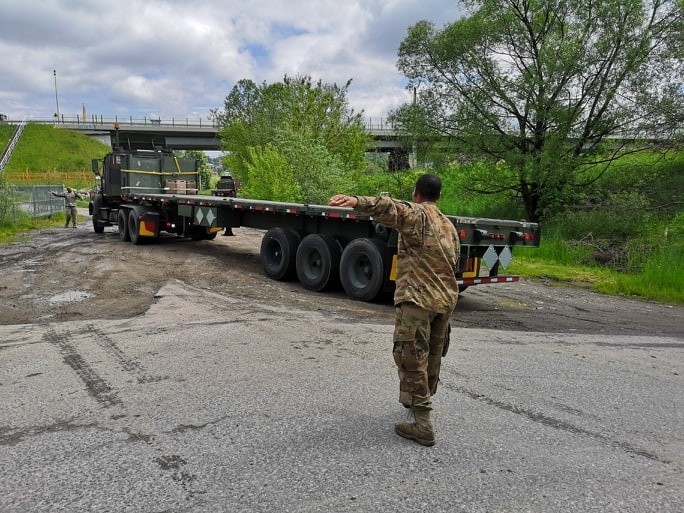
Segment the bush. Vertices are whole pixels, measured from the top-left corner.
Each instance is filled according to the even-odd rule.
[[[9,185],[6,183],[0,173],[0,225],[4,225],[13,224],[16,214],[16,208],[11,189]]]
[[[288,202],[301,202],[303,198],[302,191],[294,176],[292,169],[285,158],[272,146],[268,145],[264,148],[248,148],[248,158],[245,163],[248,178],[245,185],[240,189],[240,195],[249,198]]]

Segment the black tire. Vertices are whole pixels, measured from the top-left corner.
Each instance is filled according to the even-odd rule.
[[[96,198],[88,209],[92,208],[91,217],[92,215],[92,221],[94,232],[100,234],[104,232],[104,224],[101,223],[99,214],[100,208],[100,201]]]
[[[192,226],[189,231],[189,235],[192,241],[213,240],[216,238],[216,232],[210,232],[210,228],[199,226]]]
[[[301,235],[293,229],[278,228],[269,229],[262,239],[260,250],[260,256],[265,275],[270,278],[279,281],[283,281],[293,279],[296,274],[296,259],[297,249],[301,240]]]
[[[189,232],[190,237],[192,241],[198,241],[205,240],[206,233],[206,229],[200,226],[191,226]]]
[[[340,261],[342,250],[338,241],[331,235],[310,234],[303,239],[299,245],[296,256],[296,269],[299,280],[306,289],[318,292],[331,289],[339,285],[340,281],[339,275]]]
[[[355,300],[366,301],[373,301],[388,290],[388,280],[391,261],[391,253],[385,242],[376,239],[362,238],[354,240],[347,245],[342,254],[340,266],[340,275],[343,288],[349,297]]]
[[[117,216],[117,220],[120,239],[125,242],[130,241],[130,235],[128,227],[128,209],[119,208]]]
[[[104,225],[100,224],[96,215],[97,214],[93,214],[92,223],[93,221],[93,228],[95,233],[102,234],[104,231]]]
[[[129,238],[132,243],[136,245],[143,243],[144,238],[140,237],[139,232],[139,220],[138,215],[135,211],[131,210],[128,215],[128,228]]]

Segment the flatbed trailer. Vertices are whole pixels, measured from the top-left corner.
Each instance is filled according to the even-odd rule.
[[[315,291],[323,291],[341,286],[351,299],[370,302],[393,291],[398,233],[367,216],[348,208],[280,202],[234,197],[196,194],[197,175],[187,160],[161,158],[158,170],[145,161],[146,155],[134,154],[131,161],[129,152],[122,152],[107,155],[101,175],[95,160],[93,168],[101,180],[100,186],[92,193],[89,207],[95,232],[101,233],[107,225],[118,225],[120,239],[137,244],[153,241],[165,232],[198,241],[214,239],[223,229],[245,227],[266,230],[259,250],[265,275],[274,280],[298,279],[305,288]],[[540,234],[538,224],[518,221],[449,216],[459,234],[461,250],[456,276],[461,290],[473,285],[519,281],[519,276],[500,274],[511,263],[513,247],[537,247]],[[113,166],[118,154],[120,167]]]

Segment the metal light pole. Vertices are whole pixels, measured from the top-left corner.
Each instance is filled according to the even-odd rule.
[[[55,117],[57,118],[57,122],[59,122],[60,113],[59,110],[59,106],[57,88],[57,81],[56,70],[53,70],[54,80],[55,92],[56,108],[56,112]]]

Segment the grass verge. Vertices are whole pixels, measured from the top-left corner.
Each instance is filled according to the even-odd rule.
[[[600,293],[674,304],[684,304],[684,272],[681,268],[681,263],[684,259],[681,251],[671,247],[663,248],[652,258],[640,273],[624,273],[596,265],[584,265],[576,263],[583,259],[585,250],[570,247],[565,241],[547,237],[539,249],[518,249],[508,272],[530,278],[544,278],[557,282],[587,288]]]

